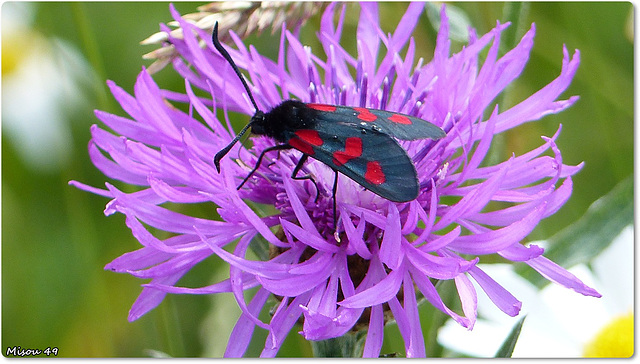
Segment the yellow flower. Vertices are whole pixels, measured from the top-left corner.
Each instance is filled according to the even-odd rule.
[[[634,352],[634,316],[632,311],[628,314],[616,317],[608,324],[602,328],[592,340],[585,346],[583,357],[610,358],[628,358],[632,356]]]

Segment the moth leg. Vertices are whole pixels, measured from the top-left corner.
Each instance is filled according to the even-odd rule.
[[[309,180],[313,183],[316,188],[316,197],[314,202],[317,203],[317,202],[319,198],[319,188],[316,182],[311,175],[307,175],[299,177],[297,177],[297,175],[302,168],[304,164],[307,160],[309,156],[309,155],[305,154],[304,153],[302,157],[301,157],[293,171],[291,178],[293,179],[300,180]]]
[[[237,188],[238,191],[257,170],[259,167],[265,154],[276,149],[277,151],[289,149],[293,148],[290,145],[286,144],[279,144],[281,145],[276,145],[271,147],[265,148],[260,154],[257,161],[255,166],[244,179]]]
[[[336,204],[337,206],[336,199],[337,187],[338,177],[338,173],[336,170],[335,173],[333,188],[332,190],[333,204],[333,213],[334,231],[334,235],[337,235],[337,224],[337,209]],[[335,239],[339,242],[338,238]]]
[[[274,161],[268,164],[267,167],[271,167],[271,166],[275,165],[275,159]],[[279,159],[280,157],[280,150],[277,151],[277,155],[276,159]]]

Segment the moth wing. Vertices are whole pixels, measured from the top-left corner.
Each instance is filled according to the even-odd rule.
[[[385,134],[360,128],[355,128],[347,123],[321,123],[316,125],[316,129],[305,129],[296,131],[291,134],[288,143],[295,148],[350,178],[365,188],[382,197],[395,202],[406,202],[415,199],[419,192],[417,175],[414,165],[404,149],[391,137]]]
[[[358,128],[387,134],[401,140],[439,139],[447,135],[441,128],[425,120],[404,114],[382,110],[356,107],[323,105],[321,104],[307,104],[312,108],[314,108],[319,111],[316,116],[317,121],[328,123],[337,123],[348,124]]]

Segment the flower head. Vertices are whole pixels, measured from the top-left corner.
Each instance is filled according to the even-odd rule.
[[[544,138],[538,148],[495,165],[482,165],[494,135],[571,106],[578,99],[556,100],[568,86],[579,64],[579,52],[571,56],[565,48],[560,76],[545,87],[508,110],[501,111],[498,105],[484,116],[496,96],[520,74],[527,61],[536,28],[532,27],[515,48],[498,58],[501,33],[509,24],[500,24],[481,38],[471,33],[469,45],[456,54],[450,55],[447,17],[444,11],[432,61],[415,60],[415,43],[411,36],[424,4],[411,4],[393,34],[387,34],[379,28],[376,3],[363,3],[357,33],[357,56],[350,55],[340,44],[345,10],[334,25],[335,3],[326,7],[318,36],[327,57],[321,58],[283,27],[277,61],[270,60],[229,32],[237,48],[226,47],[236,64],[249,75],[248,82],[259,108],[269,110],[287,99],[390,110],[419,117],[444,129],[446,138],[401,142],[417,169],[420,189],[418,198],[405,204],[388,201],[343,176],[337,180],[337,228],[334,235],[332,203],[333,170],[310,158],[302,169],[316,181],[291,179],[292,172],[302,155],[299,151],[284,151],[260,167],[240,190],[235,189],[255,164],[260,151],[277,143],[267,137],[254,137],[251,149],[236,145],[222,161],[220,174],[215,169],[212,157],[232,140],[226,110],[253,115],[254,110],[240,81],[215,49],[207,33],[185,21],[172,7],[172,12],[184,35],[175,39],[166,26],[162,28],[181,57],[173,60],[174,69],[185,79],[186,94],[160,89],[143,68],[131,96],[109,81],[112,92],[131,119],[97,111],[96,115],[115,135],[94,125],[89,151],[94,164],[109,177],[142,187],[139,192],[125,193],[107,183],[107,191],[72,182],[80,188],[112,198],[104,213],[120,212],[142,248],[115,259],[105,268],[150,279],[129,313],[133,321],[158,305],[167,293],[207,294],[232,291],[242,311],[229,342],[225,356],[242,356],[256,325],[270,332],[261,356],[274,356],[293,325],[303,317],[302,336],[311,341],[343,336],[359,322],[369,324],[363,356],[375,357],[380,354],[385,316],[393,315],[404,341],[407,356],[426,355],[417,306],[419,295],[469,330],[476,321],[477,297],[471,279],[475,280],[497,307],[509,315],[517,316],[522,303],[475,265],[484,255],[493,254],[529,265],[550,280],[586,295],[599,295],[575,277],[543,256],[543,248],[521,243],[540,220],[555,213],[571,195],[571,178],[582,166],[565,166],[555,141],[560,133]],[[191,267],[214,253],[229,264],[229,279],[207,287],[187,288],[175,285]],[[161,205],[167,202],[216,204],[220,219],[205,219],[186,215]],[[454,280],[462,306],[461,314],[445,306],[432,280]],[[271,245],[271,256],[265,261],[249,260],[246,252],[259,235]],[[270,294],[281,298],[269,322],[263,322],[257,317]],[[275,213],[267,216],[253,208],[256,203],[275,206]],[[152,235],[148,226],[174,234],[163,241]],[[190,104],[188,114],[172,106],[169,102]],[[244,290],[259,287],[250,302],[245,301]],[[210,98],[197,96],[194,87],[211,94]],[[479,62],[479,53],[489,46],[485,61]],[[215,110],[225,110],[225,121],[219,119]],[[198,39],[206,40],[206,49],[199,48]],[[231,252],[222,248],[236,242]]]

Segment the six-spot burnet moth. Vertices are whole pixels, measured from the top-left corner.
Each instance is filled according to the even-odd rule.
[[[311,157],[329,166],[335,173],[333,189],[333,205],[334,229],[336,229],[336,194],[338,171],[377,195],[395,202],[407,202],[415,199],[420,191],[416,169],[411,159],[394,138],[402,140],[437,139],[444,137],[445,133],[442,129],[422,119],[398,113],[368,108],[329,105],[325,104],[304,103],[296,100],[286,100],[265,114],[259,109],[244,78],[226,50],[222,46],[218,39],[218,25],[216,21],[213,31],[212,40],[215,47],[231,66],[241,81],[256,111],[250,121],[229,144],[215,155],[214,162],[216,169],[220,172],[220,161],[246,132],[250,127],[253,134],[271,137],[281,143],[265,149],[261,152],[253,169],[237,188],[239,189],[259,167],[265,154],[271,151],[295,149],[303,153],[292,173],[292,179],[308,179],[315,183],[311,176],[297,176],[307,159]]]

